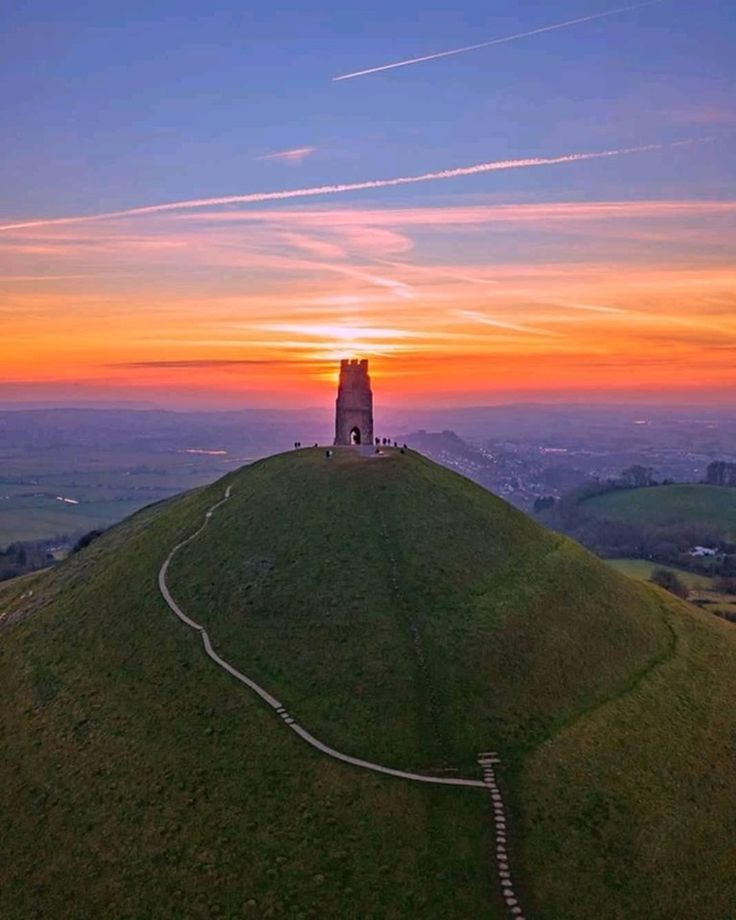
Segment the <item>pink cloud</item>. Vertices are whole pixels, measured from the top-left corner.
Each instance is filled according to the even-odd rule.
[[[290,164],[298,164],[315,152],[316,148],[312,146],[306,146],[304,147],[291,149],[262,155],[255,157],[256,160],[264,160],[280,162],[284,162]]]
[[[505,222],[590,221],[700,216],[723,214],[736,214],[736,200],[719,201],[705,200],[644,200],[640,201],[558,202],[536,204],[504,204],[437,207],[363,209],[355,208],[265,211],[209,212],[176,216],[177,221],[200,221],[230,223],[277,223],[324,228],[353,227],[396,227],[466,225]]]
[[[332,242],[302,233],[287,231],[280,235],[284,243],[320,258],[333,259],[344,259],[347,255],[346,250],[336,242]]]

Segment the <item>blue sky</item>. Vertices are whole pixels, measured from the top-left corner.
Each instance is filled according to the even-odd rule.
[[[635,145],[715,133],[720,140],[697,150],[583,166],[575,171],[527,172],[457,181],[440,194],[487,192],[501,196],[596,198],[624,186],[630,197],[680,194],[685,183],[689,194],[711,196],[726,193],[735,177],[732,136],[736,121],[733,92],[736,21],[731,3],[667,2],[467,54],[340,83],[330,78],[349,70],[480,41],[612,8],[607,0],[543,3],[465,2],[459,5],[379,2],[368,6],[339,3],[166,3],[72,3],[27,2],[4,11],[2,52],[4,157],[0,172],[4,215],[13,217],[113,209],[138,203],[416,172],[491,159]],[[297,170],[255,156],[304,145],[318,148]],[[381,192],[377,200],[425,198],[424,189]]]

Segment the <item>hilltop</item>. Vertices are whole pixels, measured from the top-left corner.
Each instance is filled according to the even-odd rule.
[[[525,913],[540,920],[723,919],[736,901],[736,796],[731,775],[736,748],[736,633],[733,627],[611,569],[575,543],[542,527],[475,484],[410,452],[371,458],[347,451],[304,450],[258,462],[213,484],[141,511],[53,570],[5,584],[0,591],[1,729],[9,751],[0,768],[0,802],[7,859],[0,870],[1,916],[230,917],[506,917],[494,875],[491,809],[484,790],[416,784],[338,763],[303,744],[262,702],[205,657],[199,637],[173,616],[157,590],[158,571],[172,548],[200,528],[206,511],[231,490],[204,530],[173,557],[166,578],[178,605],[206,629],[218,654],[274,694],[313,735],[346,754],[437,777],[480,777],[479,751],[499,751],[498,776],[509,812],[509,847]]]

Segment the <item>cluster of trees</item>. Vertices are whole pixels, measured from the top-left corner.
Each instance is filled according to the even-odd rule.
[[[724,461],[714,461],[709,464],[707,468],[705,482],[710,485],[725,486],[736,486],[736,463]]]
[[[653,468],[636,464],[624,469],[617,478],[611,478],[604,480],[595,479],[587,482],[558,500],[551,496],[540,496],[535,501],[533,507],[535,513],[546,511],[558,504],[573,505],[598,495],[622,489],[630,489],[648,487],[660,485],[670,485],[674,482],[669,479],[655,480]]]
[[[736,545],[728,541],[724,532],[710,523],[689,523],[665,525],[641,525],[589,517],[583,511],[578,520],[552,523],[552,525],[573,537],[601,556],[644,558],[709,574],[719,573],[725,576],[736,576]],[[719,548],[715,556],[696,557],[689,554],[694,545],[705,545]]]
[[[667,569],[658,568],[653,570],[650,577],[650,581],[669,591],[671,593],[686,600],[690,592],[688,588],[677,574],[671,570]]]
[[[22,542],[17,542],[10,545],[4,550],[0,550],[0,581],[2,581],[46,567],[54,561],[50,550],[55,541],[44,540],[46,541]]]
[[[586,508],[586,499],[618,489],[668,484],[667,480],[657,483],[650,468],[634,466],[624,470],[619,478],[605,481],[592,481],[556,500],[550,496],[536,499],[534,511],[545,524],[572,537],[601,556],[643,558],[696,571],[736,578],[736,548],[723,528],[709,521],[659,525],[616,521],[589,513]],[[719,548],[717,555],[700,558],[691,556],[688,550],[697,545]]]
[[[0,549],[0,582],[53,565],[57,561],[53,551],[61,549],[66,549],[71,545],[70,554],[75,553],[86,547],[100,536],[104,532],[98,529],[94,529],[79,537],[73,545],[74,536],[70,535],[37,541],[16,542],[10,545],[4,550]]]
[[[73,536],[68,535],[45,540],[17,542],[11,544],[4,550],[0,549],[0,582],[53,565],[57,561],[53,551],[63,548],[67,548],[72,544]],[[88,532],[76,540],[69,552],[73,554],[86,547],[100,536],[104,531],[96,529]]]
[[[80,537],[71,549],[70,554],[75,554],[89,545],[100,536],[101,536],[104,531],[99,529],[93,529]]]
[[[659,484],[654,477],[654,471],[651,467],[635,464],[622,471],[618,480],[614,480],[610,483],[613,488],[639,488],[653,486]]]

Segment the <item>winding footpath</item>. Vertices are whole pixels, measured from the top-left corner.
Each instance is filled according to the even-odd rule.
[[[516,920],[525,920],[513,889],[508,861],[506,823],[501,794],[496,783],[492,766],[500,762],[495,752],[480,754],[478,760],[484,775],[484,780],[439,777],[399,770],[342,753],[326,745],[300,726],[279,700],[256,682],[239,671],[215,652],[205,627],[188,617],[174,599],[167,584],[166,578],[169,567],[176,554],[185,546],[194,540],[204,531],[217,509],[231,498],[232,485],[228,485],[223,498],[207,510],[202,524],[194,533],[173,547],[159,570],[158,581],[159,590],[171,611],[187,626],[201,635],[205,652],[217,665],[254,692],[277,713],[285,725],[311,746],[327,756],[360,768],[412,781],[432,784],[480,788],[489,792],[493,804],[496,841],[496,868],[500,883],[502,896],[510,915]]]

